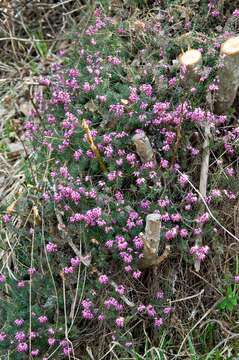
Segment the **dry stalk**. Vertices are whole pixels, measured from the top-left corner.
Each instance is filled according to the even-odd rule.
[[[82,125],[84,132],[85,132],[87,141],[91,148],[91,149],[94,153],[99,163],[100,167],[103,172],[106,172],[107,170],[100,153],[98,148],[96,144],[95,144],[92,136],[88,125],[86,121],[84,120],[83,119]]]
[[[199,191],[200,192],[202,197],[205,198],[207,193],[208,174],[209,168],[209,160],[210,154],[209,145],[211,133],[210,132],[210,126],[208,122],[205,123],[204,132],[204,140],[202,148],[203,152],[202,153],[202,159],[200,176]],[[195,257],[194,266],[196,271],[199,272],[200,270],[200,262],[201,261],[196,258]],[[196,241],[196,245],[201,246],[202,244],[202,231],[201,234],[197,237]],[[200,225],[200,229],[202,230],[203,226],[204,225]],[[204,206],[201,202],[201,208],[204,208]]]

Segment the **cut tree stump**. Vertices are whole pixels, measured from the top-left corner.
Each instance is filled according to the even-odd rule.
[[[224,42],[221,46],[220,54],[220,58],[223,62],[223,67],[218,70],[219,84],[219,88],[217,92],[215,97],[214,110],[217,114],[221,114],[227,111],[232,105],[235,99],[239,85],[239,36],[230,38]]]
[[[135,134],[132,138],[134,144],[136,148],[136,151],[140,158],[142,162],[143,163],[151,161],[155,161],[155,158],[153,150],[149,140],[145,133],[142,131],[139,133]]]
[[[202,64],[202,56],[200,51],[195,49],[190,49],[184,53],[180,54],[178,59],[181,66],[185,68],[184,73],[184,84],[189,87],[192,86],[195,81],[198,81],[199,77],[199,70]]]
[[[141,234],[144,242],[144,250],[143,257],[139,263],[139,268],[143,269],[148,268],[154,266],[158,266],[162,262],[168,257],[170,251],[170,247],[166,246],[164,251],[162,255],[158,257],[158,252],[160,243],[161,223],[161,218],[159,214],[154,213],[147,215],[146,220],[145,234]]]

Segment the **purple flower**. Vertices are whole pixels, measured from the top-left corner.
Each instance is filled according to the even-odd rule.
[[[28,349],[28,347],[27,343],[24,343],[22,342],[18,344],[17,347],[17,351],[20,352],[26,352]]]
[[[22,319],[17,319],[13,322],[18,326],[20,326],[24,324],[24,320]]]
[[[206,255],[207,255],[209,251],[209,247],[207,246],[201,246],[201,247],[197,245],[196,245],[192,247],[191,246],[190,253],[190,254],[194,255],[199,261],[203,261],[206,257]]]
[[[164,294],[163,291],[157,291],[156,294],[156,299],[159,299],[157,300],[162,299],[164,298]]]
[[[48,338],[48,342],[49,346],[53,346],[55,344],[56,340],[55,338]]]
[[[12,217],[10,216],[12,215],[6,214],[4,215],[3,215],[2,219],[4,223],[9,223],[10,222]]]
[[[82,312],[82,314],[83,318],[89,320],[94,318],[94,316],[92,312],[90,312],[92,311],[88,309],[84,309]]]
[[[156,314],[156,312],[154,308],[150,303],[146,308],[147,313],[149,317],[154,317]]]
[[[65,274],[67,274],[74,273],[74,269],[71,265],[70,267],[65,267],[63,270]]]
[[[98,320],[101,321],[105,320],[105,318],[104,314],[99,314],[98,316]]]
[[[146,96],[151,97],[153,92],[153,89],[151,85],[149,84],[142,84],[139,89],[140,89],[141,92],[145,93]]]
[[[7,336],[4,332],[0,332],[0,342],[6,341],[5,340]]]
[[[1,274],[0,275],[0,284],[5,282],[6,278],[5,275]]]
[[[81,303],[85,310],[86,309],[90,309],[91,305],[92,307],[92,302],[90,300],[86,299],[81,302]]]
[[[178,226],[176,226],[171,229],[167,231],[166,231],[165,235],[165,239],[167,240],[171,240],[177,237],[178,233],[178,228],[179,230]]]
[[[57,245],[51,242],[49,242],[46,246],[47,253],[48,252],[50,253],[57,252]]]
[[[141,276],[142,272],[139,270],[135,271],[134,271],[132,275],[134,279],[139,279]]]
[[[118,103],[116,104],[112,104],[109,109],[109,112],[112,112],[115,116],[119,118],[120,117],[124,114],[124,105]]]
[[[183,187],[188,183],[189,177],[185,174],[181,175],[179,178],[179,182],[182,187]]]
[[[173,308],[171,307],[165,307],[163,310],[164,314],[168,314],[167,315],[171,313],[173,310]]]
[[[38,316],[38,320],[40,324],[44,324],[48,322],[48,320],[47,316],[44,315],[39,317]]]
[[[121,64],[121,60],[117,57],[115,56],[108,56],[107,58],[109,63],[111,63],[113,65],[119,65]]]
[[[20,342],[25,340],[26,339],[26,335],[25,335],[24,331],[18,331],[15,335],[15,339]]]
[[[31,352],[31,354],[33,357],[38,356],[40,352],[39,349],[33,349]]]
[[[239,9],[235,9],[233,12],[233,16],[238,17],[239,17]]]
[[[209,212],[208,214],[207,212],[199,216],[196,220],[197,223],[199,224],[203,224],[207,223],[210,217]]]
[[[20,281],[19,281],[17,285],[19,289],[20,288],[24,288],[26,283],[24,283],[26,282],[22,280]]]
[[[234,279],[235,283],[239,283],[239,275],[235,275],[237,276],[234,276]]]
[[[33,276],[36,272],[36,271],[35,267],[30,267],[27,271],[30,276]]]
[[[89,83],[87,82],[86,81],[83,85],[83,90],[86,94],[87,93],[91,91],[91,87]]]
[[[79,257],[74,257],[76,258],[71,258],[70,263],[71,261],[71,266],[74,267],[76,267],[80,265],[80,261],[81,262]]]
[[[124,317],[120,317],[118,318],[117,318],[115,322],[117,327],[122,328],[124,325]]]
[[[107,275],[101,275],[100,274],[99,279],[100,284],[106,285],[108,282],[109,281]]]
[[[140,304],[137,309],[139,313],[141,313],[145,311],[146,307],[144,304]]]
[[[68,346],[69,347],[64,347],[63,349],[63,353],[65,356],[69,356],[72,351],[72,349]]]
[[[161,318],[157,318],[154,320],[154,324],[156,327],[160,327],[163,323],[163,319]]]

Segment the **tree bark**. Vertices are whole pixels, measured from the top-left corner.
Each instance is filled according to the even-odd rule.
[[[230,38],[221,45],[220,58],[223,62],[223,67],[218,70],[219,84],[219,88],[217,92],[215,97],[214,110],[217,114],[221,114],[227,111],[232,105],[235,99],[239,85],[239,36]]]

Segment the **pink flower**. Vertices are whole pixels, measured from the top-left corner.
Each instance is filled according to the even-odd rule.
[[[173,308],[171,307],[165,307],[163,310],[164,314],[168,314],[167,315],[171,313],[173,310]]]
[[[160,164],[160,166],[164,169],[168,168],[169,164],[169,162],[165,159],[161,159]]]
[[[203,214],[196,219],[196,222],[200,224],[204,224],[208,222],[209,218],[210,218],[209,213],[207,213],[207,212]]]
[[[157,300],[162,299],[164,298],[164,294],[163,291],[158,291],[156,294],[156,299],[159,299]]]
[[[89,83],[87,82],[86,81],[83,85],[83,90],[86,94],[87,93],[91,91],[91,87]]]
[[[161,318],[157,318],[154,320],[154,324],[156,327],[160,327],[163,323],[163,319]]]
[[[22,319],[17,319],[13,322],[18,326],[20,326],[24,324],[24,320]]]
[[[43,316],[45,315],[38,317],[38,320],[40,324],[44,324],[48,322],[48,320],[47,316]]]
[[[107,275],[101,275],[100,274],[99,279],[100,284],[106,285],[108,282],[109,281]]]
[[[45,86],[50,86],[51,82],[49,79],[45,78],[40,78],[39,80],[39,84]]]
[[[145,178],[139,178],[136,180],[136,184],[139,186],[143,185],[146,181]]]
[[[48,331],[49,334],[54,335],[55,333],[55,332],[53,328],[49,328]]]
[[[184,174],[179,177],[179,182],[182,187],[183,187],[187,184],[189,179],[188,175]]]
[[[98,316],[98,320],[101,321],[105,320],[105,318],[104,314],[99,314]]]
[[[124,105],[118,103],[116,104],[112,104],[109,109],[109,112],[112,112],[115,116],[119,118],[120,117],[124,114]]]
[[[117,57],[115,56],[111,56],[111,55],[107,57],[108,62],[112,64],[113,65],[119,65],[121,64],[121,60]]]
[[[180,237],[185,238],[188,236],[188,233],[187,229],[182,228],[179,232]]]
[[[234,278],[235,283],[239,283],[239,275],[236,275]]]
[[[4,332],[0,332],[0,342],[3,342],[5,340],[7,336]]]
[[[225,171],[228,176],[231,177],[235,174],[235,172],[233,168],[231,167],[227,167]]]
[[[63,270],[65,274],[69,274],[74,272],[74,268],[71,266],[69,267],[65,267]]]
[[[78,161],[81,157],[83,153],[81,149],[79,149],[75,151],[73,155],[74,159]]]
[[[71,258],[70,263],[71,261],[71,266],[74,267],[80,266],[79,265],[81,261],[80,260],[80,258],[76,257],[75,258]]]
[[[176,226],[171,229],[167,231],[166,231],[165,235],[165,239],[167,240],[171,240],[177,237],[178,233],[178,226]]]
[[[125,287],[122,285],[118,285],[116,288],[116,292],[121,295],[123,295],[125,292]]]
[[[48,338],[48,342],[49,346],[53,346],[55,344],[56,340],[55,338]]]
[[[191,246],[190,253],[190,254],[194,255],[199,261],[203,261],[206,257],[206,255],[207,255],[209,251],[209,247],[208,246],[204,246],[198,247],[200,246],[196,245],[192,247]]]
[[[122,328],[124,325],[124,317],[121,317],[117,318],[115,322],[117,326],[117,327]]]
[[[19,289],[20,288],[24,288],[25,286],[25,281],[21,280],[23,281],[19,281],[17,285]]]
[[[83,318],[89,320],[94,318],[94,316],[90,309],[84,309],[82,312],[82,314]]]
[[[69,347],[64,347],[63,349],[63,353],[65,356],[69,356],[72,351],[73,350]]]
[[[30,340],[31,339],[35,339],[37,337],[37,333],[35,331],[31,331],[29,335]]]
[[[26,335],[25,335],[24,331],[18,331],[15,335],[15,339],[20,342],[25,340],[26,339]]]
[[[145,311],[146,307],[144,304],[140,304],[137,309],[139,313],[140,312],[141,313]]]
[[[106,247],[108,248],[112,248],[113,246],[113,242],[114,244],[113,240],[107,240],[105,244]]]
[[[156,312],[154,308],[150,303],[146,308],[146,309],[148,316],[153,317],[156,315]]]
[[[20,352],[26,352],[28,350],[28,346],[27,343],[22,343],[22,342],[18,344],[17,347],[17,351]]]
[[[133,274],[133,278],[135,279],[139,279],[142,273],[140,270],[136,270],[138,271],[134,271]]]
[[[30,267],[27,271],[30,276],[32,276],[36,273],[36,269],[34,267]]]
[[[238,17],[239,17],[239,9],[235,9],[233,12],[233,16]]]
[[[174,214],[171,215],[171,220],[174,222],[180,222],[182,220],[182,216],[178,213]]]
[[[84,309],[90,309],[91,305],[92,307],[92,302],[90,300],[86,299],[81,302],[81,303]]]
[[[4,223],[9,223],[11,220],[11,216],[12,215],[7,214],[3,215],[2,219]]]
[[[40,349],[33,349],[31,352],[31,354],[33,357],[38,356],[40,351],[38,350]]]
[[[57,252],[57,245],[51,242],[49,242],[46,246],[47,253],[48,252],[50,253]]]
[[[142,84],[139,89],[140,89],[141,92],[145,93],[146,96],[151,97],[153,92],[153,89],[151,85],[149,84]]]
[[[6,278],[5,275],[1,274],[0,275],[0,284],[5,282]]]

